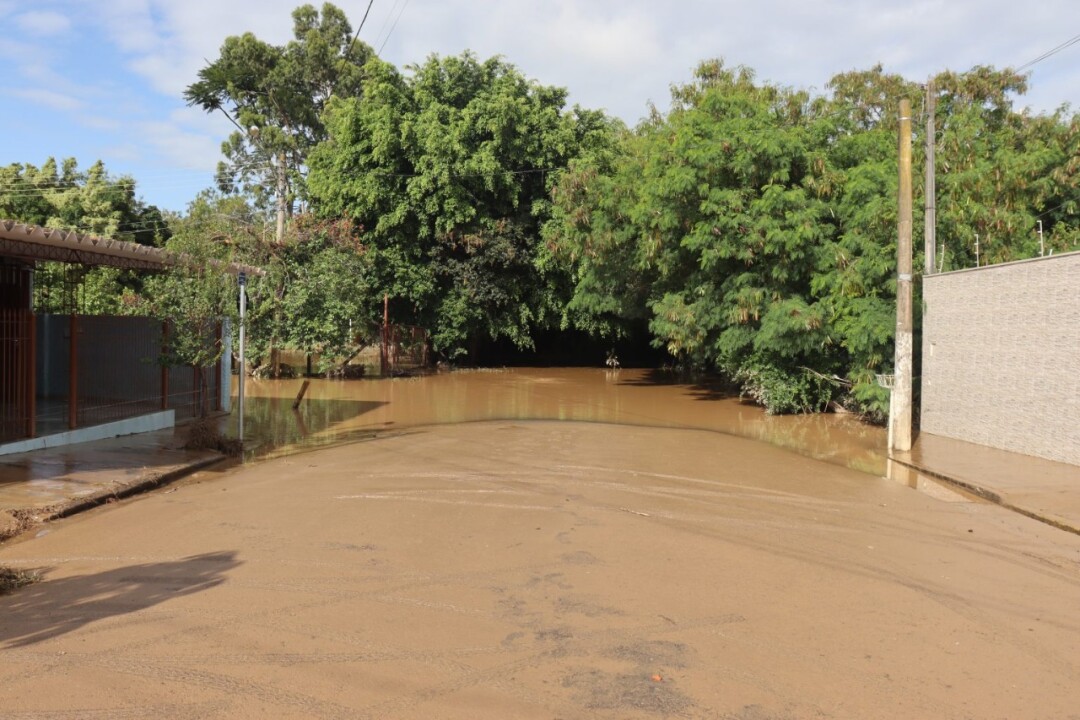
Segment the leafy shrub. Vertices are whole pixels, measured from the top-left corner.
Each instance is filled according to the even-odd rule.
[[[791,372],[769,365],[754,364],[742,367],[735,373],[735,380],[740,386],[742,396],[749,397],[764,407],[768,414],[786,414],[824,411],[833,399],[836,389],[832,382],[821,376],[802,369]]]

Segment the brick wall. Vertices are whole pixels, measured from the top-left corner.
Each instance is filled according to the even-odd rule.
[[[1044,458],[1080,465],[1080,252],[924,277],[924,302],[921,431]]]

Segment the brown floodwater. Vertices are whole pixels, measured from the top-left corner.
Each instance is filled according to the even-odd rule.
[[[245,433],[250,459],[271,457],[324,446],[394,434],[425,426],[495,420],[560,420],[654,427],[708,430],[758,440],[818,459],[880,476],[885,473],[885,431],[847,415],[827,414],[773,416],[710,383],[683,382],[661,371],[576,368],[464,370],[410,378],[349,380],[313,379],[298,410],[291,409],[302,380],[247,380],[245,387]],[[236,431],[236,406],[228,421],[232,433]]]

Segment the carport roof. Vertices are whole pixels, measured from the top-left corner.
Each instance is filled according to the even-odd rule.
[[[25,260],[40,260],[55,261],[92,266],[101,265],[140,270],[159,271],[193,262],[191,258],[182,254],[139,244],[63,230],[57,230],[6,220],[0,220],[0,256],[14,257]],[[223,266],[224,271],[234,275],[242,272],[253,275],[265,275],[265,271],[258,267],[235,263],[230,263]]]

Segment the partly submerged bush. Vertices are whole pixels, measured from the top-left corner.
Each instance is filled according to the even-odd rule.
[[[825,411],[837,392],[834,383],[827,378],[804,369],[788,372],[769,365],[748,365],[738,369],[734,376],[741,389],[741,395],[752,399],[764,407],[768,414],[786,414]]]

